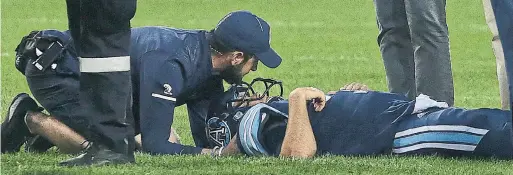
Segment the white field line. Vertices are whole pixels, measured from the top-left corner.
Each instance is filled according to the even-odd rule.
[[[376,59],[381,59],[379,58],[372,58],[364,56],[361,54],[354,54],[352,55],[339,55],[325,56],[307,55],[298,56],[294,56],[292,60],[302,60],[306,61],[321,60],[339,60],[358,61],[366,62],[368,61],[372,61]]]
[[[345,27],[375,27],[378,31],[377,26],[375,21],[362,21],[359,23],[346,23],[344,24],[336,23],[336,21],[331,22],[327,21],[292,21],[272,20],[268,20],[271,26],[275,28],[330,28],[337,27],[335,28]],[[67,19],[63,18],[51,18],[42,17],[38,18],[30,18],[22,19],[24,18],[10,19],[14,20],[32,23],[39,24],[67,24]],[[488,26],[485,23],[481,24],[477,24],[474,23],[470,24],[461,24],[449,25],[449,29],[452,26],[460,28],[464,28],[470,31],[488,32],[489,30]],[[190,19],[183,22],[187,25],[214,25],[218,22],[216,20],[200,19]],[[169,25],[171,21],[167,20],[137,20],[137,23],[143,25]]]
[[[9,57],[10,55],[10,53],[8,52],[2,52],[0,55],[2,57]]]
[[[337,27],[341,27],[330,22],[318,21],[287,21],[275,20],[271,20],[267,22],[270,22],[271,27],[302,28],[316,28]],[[67,19],[63,18],[51,18],[42,17],[38,18],[25,18],[27,19],[20,18],[12,19],[10,20],[21,21],[36,24],[67,24]],[[190,19],[182,22],[188,25],[215,25],[217,21],[216,20],[198,19]],[[137,20],[137,23],[145,25],[163,25],[168,24],[171,22],[168,20]],[[376,23],[373,21],[363,23],[355,24],[344,24],[344,27],[376,26]]]

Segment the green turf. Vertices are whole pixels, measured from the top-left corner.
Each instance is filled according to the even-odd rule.
[[[285,59],[278,69],[272,70],[260,66],[259,71],[251,74],[246,80],[257,76],[272,77],[283,80],[286,94],[298,86],[315,86],[327,91],[337,89],[346,83],[355,81],[362,82],[377,90],[386,90],[386,81],[382,62],[376,40],[377,30],[372,1],[356,0],[289,1],[281,0],[262,0],[258,1],[240,0],[225,0],[221,1],[205,0],[139,0],[136,15],[132,22],[133,26],[161,25],[181,28],[210,29],[227,13],[232,10],[245,9],[252,11],[268,21],[272,27],[272,46]],[[125,166],[94,168],[61,168],[56,166],[57,162],[70,156],[51,153],[44,155],[22,153],[1,155],[1,174],[30,174],[35,173],[58,174],[207,174],[346,174],[350,173],[361,174],[513,174],[513,161],[450,159],[431,157],[365,157],[361,158],[347,157],[325,157],[308,160],[296,160],[272,158],[249,158],[239,157],[215,159],[205,156],[164,156],[154,157],[147,155],[137,154],[138,164]],[[447,8],[455,89],[456,106],[473,108],[480,107],[499,107],[500,101],[495,70],[495,61],[490,45],[491,35],[485,23],[481,1],[448,1]],[[22,37],[32,30],[53,28],[62,30],[66,29],[67,21],[64,0],[3,0],[1,6],[1,109],[3,115],[13,96],[21,92],[29,92],[23,76],[13,67],[14,49]],[[181,107],[176,114],[174,126],[181,135],[184,143],[193,144],[189,131],[188,122],[185,108]]]

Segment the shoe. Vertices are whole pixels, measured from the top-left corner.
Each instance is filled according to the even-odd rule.
[[[91,142],[90,142],[88,146],[85,148],[84,153],[74,158],[69,159],[59,163],[60,166],[102,166],[109,165],[126,164],[135,163],[135,159],[130,158],[126,155],[119,153],[114,152],[102,145],[97,145]]]
[[[28,111],[43,111],[37,104],[29,95],[25,93],[21,93],[16,96],[13,100],[8,110],[7,115],[1,125],[1,153],[18,152],[21,146],[24,142],[27,136],[30,136],[31,134],[26,125],[24,121],[25,116]]]
[[[29,138],[25,143],[25,152],[40,153],[46,152],[49,149],[54,146],[52,143],[45,138],[39,135],[36,135],[36,136]]]

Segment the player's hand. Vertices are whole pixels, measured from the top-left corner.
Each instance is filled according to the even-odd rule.
[[[265,103],[268,99],[269,97],[267,95],[263,95],[258,93],[250,97],[250,99],[257,99],[262,96],[263,96],[262,99],[251,101],[250,102],[248,106],[253,106],[260,103]]]
[[[227,156],[236,154],[240,153],[240,152],[239,148],[237,144],[238,143],[237,138],[237,134],[233,136],[230,142],[227,146],[225,146],[221,153],[221,156]]]
[[[359,83],[354,82],[349,84],[348,84],[341,88],[340,89],[340,90],[344,90],[357,91],[357,90],[368,91],[370,90],[367,85]]]
[[[251,96],[247,96],[247,99],[252,101],[246,102],[237,102],[234,104],[235,106],[246,107],[250,107],[260,103],[265,103],[269,98],[268,96],[264,96],[262,99],[256,100],[257,99],[261,96],[263,96],[260,94],[255,94]],[[240,99],[242,99],[241,97]]]
[[[314,105],[314,107],[315,111],[319,112],[320,111],[325,107],[326,103],[326,97],[324,92],[316,88],[310,87],[305,87],[303,88],[299,88],[290,93],[292,94],[290,95],[294,95],[298,93],[302,95],[304,95],[304,97],[306,101],[310,101],[311,100]]]
[[[329,95],[333,95],[337,93],[339,91],[330,91],[326,93]],[[342,89],[342,88],[341,87],[341,89]]]

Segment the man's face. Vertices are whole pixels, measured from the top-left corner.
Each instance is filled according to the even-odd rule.
[[[255,71],[257,70],[258,60],[253,57],[247,61],[237,65],[232,65],[226,68],[225,70],[221,71],[221,76],[227,83],[232,84],[237,84],[241,83],[243,77],[251,71]]]

